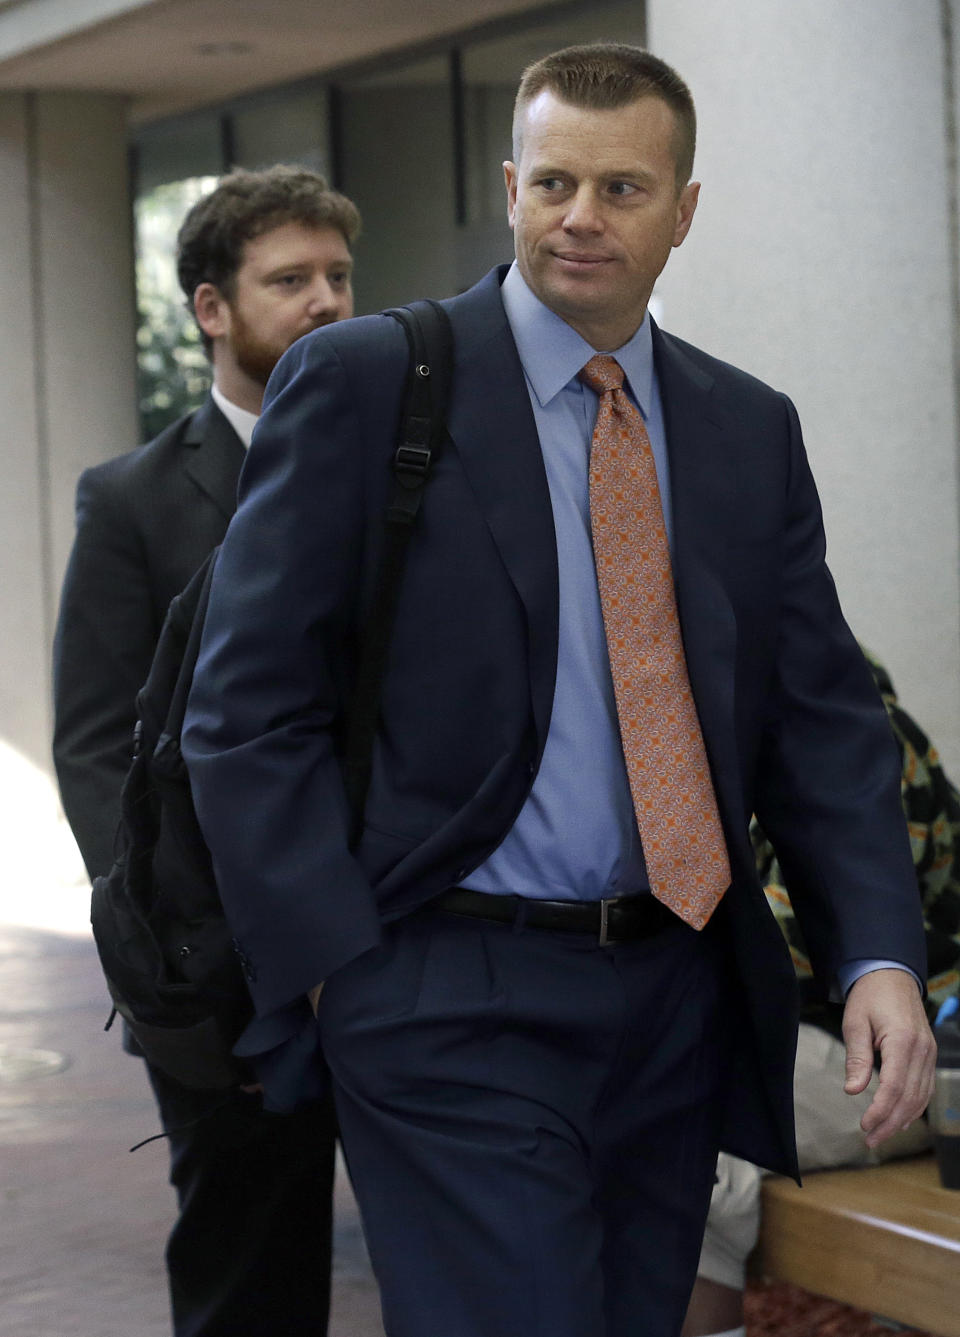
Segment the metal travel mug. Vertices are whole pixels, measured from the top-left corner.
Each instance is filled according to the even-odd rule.
[[[960,1189],[960,1011],[955,1007],[951,1010],[943,1009],[934,1030],[938,1048],[934,1093],[928,1109],[928,1119],[933,1138],[941,1182],[945,1188]]]

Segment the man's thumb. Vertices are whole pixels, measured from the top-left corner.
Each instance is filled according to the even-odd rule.
[[[868,1086],[873,1070],[873,1049],[871,1032],[868,1025],[859,1025],[845,1030],[844,1036],[846,1047],[845,1080],[845,1092],[852,1095],[860,1093]]]

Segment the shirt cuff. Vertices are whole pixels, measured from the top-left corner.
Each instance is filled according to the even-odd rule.
[[[880,969],[897,969],[909,974],[916,980],[919,990],[923,993],[923,985],[916,973],[901,962],[885,959],[862,958],[847,962],[838,968],[837,977],[837,986],[838,996],[831,1001],[843,1001],[856,981],[864,975]]]

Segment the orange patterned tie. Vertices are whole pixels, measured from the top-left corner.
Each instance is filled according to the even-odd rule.
[[[692,927],[702,929],[731,882],[729,863],[701,731],[691,691],[677,613],[669,551],[654,460],[644,421],[621,387],[625,375],[615,358],[596,354],[579,375],[600,396],[590,459],[590,506],[594,552],[624,756],[652,893]]]

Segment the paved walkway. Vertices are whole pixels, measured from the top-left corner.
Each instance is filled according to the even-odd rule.
[[[161,1251],[173,1217],[174,1197],[167,1183],[167,1146],[161,1140],[130,1154],[127,1148],[158,1130],[155,1110],[141,1063],[121,1052],[118,1032],[102,1033],[108,1005],[91,938],[85,933],[68,933],[0,922],[0,1337],[170,1337]],[[330,1337],[383,1337],[375,1287],[368,1267],[355,1206],[342,1170],[338,1179],[334,1295]]]

